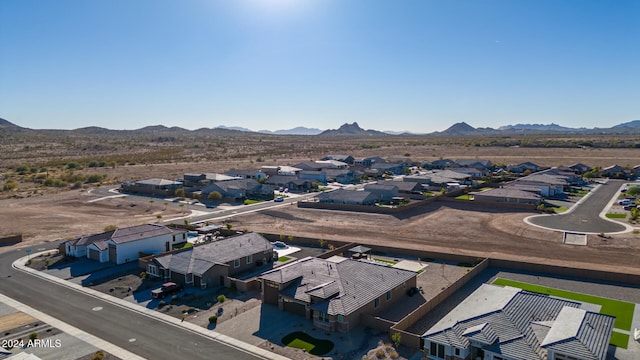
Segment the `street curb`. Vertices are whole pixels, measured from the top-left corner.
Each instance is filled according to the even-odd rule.
[[[87,288],[81,286],[42,272],[30,268],[24,265],[29,258],[38,256],[44,254],[58,253],[58,250],[49,250],[33,254],[20,258],[13,262],[12,267],[16,269],[55,283],[76,291],[84,293],[93,297],[110,303],[148,317],[159,320],[167,324],[182,328],[238,350],[255,356],[263,359],[276,360],[289,360],[289,358],[268,351],[217,332],[213,330],[209,330],[188,322],[181,322],[181,320],[121,299]]]

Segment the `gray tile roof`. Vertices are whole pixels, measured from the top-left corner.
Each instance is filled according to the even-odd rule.
[[[177,185],[181,185],[181,183],[170,180],[158,178],[151,178],[149,179],[141,180],[134,182],[137,184],[149,185],[156,186]]]
[[[422,190],[422,186],[418,183],[417,182],[405,181],[388,181],[382,180],[377,182],[378,184],[385,185],[392,185],[397,186],[399,191],[409,192],[414,191],[418,191]]]
[[[192,273],[196,275],[201,275],[212,267],[218,264],[227,264],[237,259],[243,259],[248,256],[263,253],[269,253],[273,252],[273,246],[270,242],[260,235],[256,233],[248,233],[212,242],[204,245],[193,247],[186,251],[155,258],[163,267],[168,268],[173,272],[184,274]],[[164,265],[168,263],[168,267]]]
[[[288,287],[282,290],[281,294],[311,304],[311,296],[326,300],[313,304],[312,308],[324,311],[331,315],[347,315],[370,303],[376,298],[397,287],[416,276],[415,272],[393,268],[378,264],[348,259],[338,263],[333,262],[322,259],[308,257],[297,261],[289,265],[264,273],[260,277],[267,280],[282,284],[293,281]]]
[[[353,203],[364,203],[368,201],[375,201],[376,198],[374,194],[368,191],[361,191],[353,190],[340,189],[328,192],[324,192],[317,196],[320,202]]]
[[[117,228],[111,238],[116,244],[120,244],[159,236],[164,235],[169,235],[173,233],[172,230],[165,226],[154,224],[145,224],[141,225],[118,229]]]
[[[471,340],[476,340],[488,345],[484,348],[512,359],[546,359],[546,348],[552,348],[569,355],[585,359],[604,360],[614,320],[611,316],[592,313],[579,309],[579,303],[528,292],[512,288],[484,284],[423,335],[427,340],[467,349]]]
[[[536,200],[540,200],[540,196],[533,192],[518,188],[515,186],[509,186],[502,188],[497,188],[476,192],[471,192],[470,194],[475,196],[477,195],[491,197],[506,198],[521,199]]]
[[[552,349],[564,354],[568,354],[581,359],[590,360],[605,359],[609,341],[609,336],[603,336],[603,334],[610,334],[615,320],[614,317],[597,314],[580,309],[570,308],[567,307],[562,309],[556,320],[555,324],[550,330],[541,345],[544,348]]]

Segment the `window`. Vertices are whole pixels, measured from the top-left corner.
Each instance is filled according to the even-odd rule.
[[[319,311],[318,314],[318,321],[325,322],[329,323],[329,315],[327,313]]]
[[[344,318],[343,315],[338,315],[338,322],[344,323],[342,322],[344,322]]]
[[[386,292],[386,301],[390,301],[392,297],[392,293],[390,290]]]
[[[380,304],[380,302],[379,298],[376,298],[374,301],[374,308],[378,308]]]
[[[246,264],[251,264],[252,262],[252,255],[250,255],[246,257]]]
[[[454,352],[456,356],[460,356],[460,349],[458,348],[454,348]]]
[[[240,259],[236,259],[235,261],[234,259],[234,268],[236,268],[240,267]]]
[[[188,284],[193,283],[193,274],[191,273],[185,275],[185,284],[186,282]]]
[[[429,354],[433,357],[437,358],[444,359],[444,345],[433,342],[431,342],[430,345],[430,352]]]
[[[152,264],[148,264],[148,270],[147,272],[151,275],[158,276],[158,270],[156,265]]]

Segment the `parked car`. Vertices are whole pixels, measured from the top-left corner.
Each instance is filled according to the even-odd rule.
[[[624,210],[629,211],[637,207],[634,205],[625,205],[623,208]]]
[[[174,293],[176,293],[182,290],[182,286],[173,282],[169,282],[162,284],[161,288],[152,290],[151,294],[153,298],[163,298],[168,295],[170,295]]]
[[[620,205],[629,205],[633,202],[631,200],[627,199],[622,199],[624,200],[619,200],[618,203]]]
[[[277,197],[273,200],[276,202],[283,202],[284,200],[284,198],[280,196],[281,197]]]

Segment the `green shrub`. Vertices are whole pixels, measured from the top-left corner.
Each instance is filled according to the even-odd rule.
[[[103,360],[105,358],[105,354],[104,351],[100,350],[99,350],[91,356],[91,360]]]
[[[208,318],[209,324],[216,324],[218,319],[218,317],[219,316],[213,315]]]
[[[223,303],[225,302],[226,298],[226,296],[222,294],[217,297],[218,302]]]

